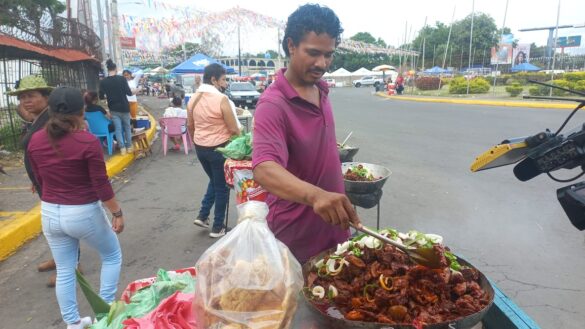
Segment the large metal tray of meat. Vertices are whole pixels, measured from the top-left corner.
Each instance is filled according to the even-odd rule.
[[[383,323],[354,321],[344,319],[340,313],[338,317],[326,314],[328,312],[319,308],[302,293],[304,301],[311,313],[315,315],[320,321],[319,325],[324,328],[333,329],[363,328],[366,329],[418,329],[412,325],[392,325]],[[478,270],[480,287],[487,293],[490,299],[489,304],[480,311],[453,321],[432,324],[423,326],[424,329],[470,329],[479,323],[487,313],[493,304],[495,292],[490,282],[485,275]],[[335,251],[335,249],[331,249],[321,253],[307,261],[303,266],[303,276],[306,284],[308,275],[316,262]],[[470,263],[458,257],[458,261],[462,266],[466,266],[474,268]]]

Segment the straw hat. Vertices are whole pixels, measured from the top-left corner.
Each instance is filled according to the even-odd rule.
[[[50,91],[54,89],[54,87],[49,86],[43,77],[34,75],[30,75],[22,78],[18,83],[18,87],[14,90],[7,92],[8,95],[14,96],[24,92],[36,90],[46,90]]]

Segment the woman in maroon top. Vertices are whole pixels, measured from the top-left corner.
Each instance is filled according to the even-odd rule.
[[[69,329],[83,328],[91,323],[91,317],[80,318],[76,298],[76,283],[75,270],[77,266],[79,244],[81,240],[99,252],[102,260],[100,295],[108,304],[114,301],[118,283],[122,259],[120,246],[116,233],[121,233],[125,225],[122,211],[115,198],[113,190],[107,176],[102,148],[98,139],[90,133],[84,130],[84,103],[80,90],[67,87],[61,87],[53,91],[49,98],[49,119],[45,129],[40,130],[33,135],[27,149],[34,174],[42,190],[41,201],[42,228],[49,245],[57,266],[56,294],[63,319]],[[108,219],[102,205],[109,209],[113,214],[112,224]]]

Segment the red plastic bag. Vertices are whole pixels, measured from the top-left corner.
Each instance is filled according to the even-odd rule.
[[[186,294],[178,291],[161,302],[159,306],[142,318],[127,319],[123,323],[126,329],[188,329],[197,328],[196,320],[192,305],[194,298],[192,293]]]

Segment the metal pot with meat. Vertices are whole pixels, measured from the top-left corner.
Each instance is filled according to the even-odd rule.
[[[382,328],[409,329],[470,328],[479,323],[493,303],[494,291],[487,278],[470,264],[454,255],[443,245],[441,236],[411,231],[405,234],[392,229],[383,229],[379,233],[406,246],[432,248],[444,258],[445,268],[432,269],[416,264],[404,253],[392,245],[387,245],[372,236],[360,235],[312,258],[303,267],[305,282],[303,294],[309,306],[309,310],[322,319],[323,324],[328,328]]]

